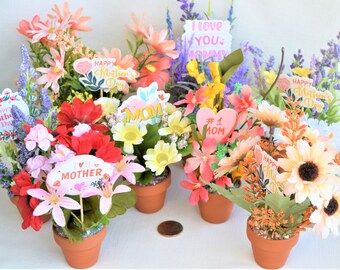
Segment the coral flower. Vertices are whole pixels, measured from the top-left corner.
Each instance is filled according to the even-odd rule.
[[[97,195],[101,196],[100,197],[99,206],[100,212],[104,215],[108,213],[111,208],[112,204],[112,196],[115,194],[127,192],[131,191],[131,188],[125,185],[119,185],[114,188],[113,187],[113,186],[115,182],[113,181],[106,181],[101,184],[99,188],[93,187],[92,186],[88,187],[83,191],[81,193],[81,198],[85,198]]]
[[[134,25],[133,27],[129,26],[127,26],[130,30],[134,32],[138,35],[145,37],[144,34],[147,33],[147,28],[145,24],[145,16],[143,15],[140,21],[134,13],[133,14],[132,12],[131,17],[133,21]]]
[[[132,154],[134,150],[132,145],[138,145],[142,143],[143,141],[143,137],[147,132],[147,130],[145,126],[137,127],[139,126],[133,123],[129,123],[123,124],[124,123],[119,123],[114,126],[113,131],[113,139],[117,141],[121,141],[125,143],[123,148],[124,152],[128,154]]]
[[[242,98],[241,98],[236,94],[232,94],[227,97],[229,102],[233,105],[235,110],[239,113],[239,122],[241,123],[245,122],[248,108],[256,108],[257,104],[257,102],[256,101],[251,99],[252,90],[251,89],[248,85],[244,85],[241,90],[241,94]]]
[[[58,18],[58,22],[60,23],[66,19],[68,20],[68,22],[71,32],[69,32],[73,35],[75,35],[77,30],[78,31],[91,31],[91,28],[88,27],[84,24],[92,18],[89,16],[80,16],[83,11],[83,9],[82,8],[78,9],[73,15],[70,10],[67,2],[65,2],[62,7],[63,8],[62,12],[57,5],[54,5],[54,9],[53,7],[52,9],[56,14]],[[49,17],[52,19],[56,16],[49,14]]]
[[[52,210],[52,216],[54,220],[59,226],[64,227],[66,224],[65,218],[61,207],[71,210],[76,210],[81,208],[78,202],[66,196],[65,198],[66,190],[61,187],[57,189],[58,190],[53,189],[48,192],[40,188],[36,189],[31,189],[26,192],[31,196],[43,200],[34,210],[33,215],[36,216],[40,216]]]
[[[41,22],[40,17],[37,15],[35,15],[32,20],[31,23],[26,20],[23,20],[19,22],[19,27],[17,28],[18,32],[27,37],[31,39],[32,38],[34,34],[30,31],[35,30],[39,30],[40,28],[36,26],[37,24],[38,23],[43,24],[43,22]]]
[[[310,221],[315,224],[313,228],[313,231],[319,234],[324,238],[328,237],[330,230],[335,236],[339,235],[338,227],[340,222],[340,191],[335,192],[330,200],[325,200],[320,209],[316,209],[312,214],[310,218]]]
[[[311,146],[310,146],[308,142],[300,139],[297,143],[296,148],[289,146],[286,149],[287,158],[279,158],[278,161],[280,166],[285,172],[282,173],[276,178],[285,185],[284,193],[288,195],[295,194],[295,198],[296,202],[301,203],[308,197],[313,205],[319,206],[324,199],[329,200],[331,197],[332,192],[328,183],[329,180],[335,180],[334,173],[337,173],[337,167],[331,164],[335,156],[335,152],[327,150],[325,143],[320,141]]]
[[[176,46],[175,41],[171,40],[166,40],[166,39],[168,32],[165,28],[159,32],[154,31],[154,29],[152,25],[150,25],[148,31],[144,30],[143,35],[144,33],[144,41],[148,44],[152,46],[155,51],[162,53],[173,59],[174,59],[178,58],[179,54],[179,53],[180,52],[175,50]]]
[[[217,143],[215,139],[210,138],[206,138],[202,143],[202,150],[200,150],[200,146],[197,141],[193,141],[192,157],[188,158],[184,167],[185,173],[190,173],[195,171],[198,167],[200,172],[200,176],[207,181],[211,181],[214,177],[213,172],[211,169],[211,164],[219,162],[214,154],[215,150],[216,152],[216,147]]]
[[[116,60],[115,65],[116,66],[122,69],[134,68],[135,65],[133,61],[133,56],[132,54],[128,54],[122,58],[121,51],[120,49],[116,48],[112,48],[111,51],[109,51],[105,48],[101,49],[103,50],[104,55],[101,55],[100,53],[97,55],[98,57],[113,58]]]
[[[67,129],[75,126],[81,123],[89,124],[93,130],[99,131],[103,133],[107,132],[109,129],[103,124],[95,124],[101,118],[102,114],[102,110],[101,105],[95,105],[92,99],[87,100],[84,104],[79,98],[74,98],[72,105],[68,102],[63,102],[58,113],[57,117],[61,125],[65,125]]]
[[[56,95],[59,91],[59,87],[58,80],[63,77],[65,72],[64,67],[64,60],[65,50],[62,46],[60,49],[60,53],[56,50],[54,48],[50,48],[50,51],[52,55],[53,59],[47,59],[46,61],[50,66],[50,68],[45,68],[41,67],[36,69],[38,71],[44,74],[45,75],[43,75],[37,79],[37,84],[45,84],[45,88],[47,88],[51,87],[52,90]]]
[[[177,101],[177,102],[173,104],[176,105],[187,104],[186,107],[184,114],[184,116],[186,116],[194,111],[195,107],[200,104],[204,102],[205,102],[208,97],[201,95],[205,92],[206,86],[205,86],[203,87],[202,87],[194,93],[193,90],[189,90],[188,94],[185,95],[185,99]]]
[[[195,171],[190,173],[186,173],[187,177],[191,182],[190,182],[184,180],[180,182],[181,186],[186,189],[192,190],[191,195],[190,193],[189,201],[191,205],[197,205],[200,199],[205,202],[207,202],[209,198],[208,195],[208,191],[204,188],[205,184],[201,181],[197,179]]]
[[[247,128],[236,131],[233,132],[231,137],[228,140],[229,143],[234,143],[236,139],[237,140],[242,141],[240,140],[245,140],[250,137],[255,137],[260,136],[260,137],[264,135],[264,131],[263,127],[257,126],[253,126],[253,122],[250,118],[247,122]]]
[[[167,166],[170,164],[175,163],[181,160],[181,154],[178,153],[176,146],[176,144],[172,142],[171,144],[163,142],[162,140],[157,142],[157,143],[153,149],[148,149],[146,153],[147,154],[142,157],[147,161],[145,163],[146,167],[151,169],[152,173],[154,171],[156,176],[162,174]]]
[[[183,119],[182,114],[182,112],[178,111],[176,111],[168,117],[168,126],[163,128],[162,128],[158,131],[161,136],[165,136],[167,135],[174,134],[179,136],[187,132],[188,132],[192,131],[190,126],[191,122],[189,118],[185,117]]]
[[[157,82],[158,86],[158,89],[162,89],[164,84],[168,83],[170,80],[170,76],[168,70],[171,65],[171,58],[164,56],[163,57],[155,55],[148,56],[147,62],[143,66],[140,71],[140,75],[136,83],[132,84],[132,88],[136,89],[139,87],[148,87],[152,82]],[[147,51],[144,56],[139,59],[140,63],[143,63],[148,55]]]
[[[258,110],[253,109],[249,109],[250,112],[252,112],[252,116],[260,120],[262,124],[263,124],[269,127],[282,128],[284,122],[288,122],[284,111],[274,105],[270,105],[267,101],[263,100],[258,106]]]
[[[220,166],[214,172],[216,177],[220,177],[235,170],[238,166],[241,160],[242,161],[248,153],[260,139],[260,137],[250,137],[245,140],[239,141],[236,147],[233,151],[229,149],[229,155],[221,159],[218,164]]]
[[[124,156],[120,162],[113,164],[114,172],[112,178],[111,176],[111,181],[116,181],[120,175],[121,176],[123,177],[132,184],[136,184],[136,179],[134,173],[139,172],[144,172],[145,168],[141,165],[137,163],[131,162],[131,161],[135,160],[136,156]]]

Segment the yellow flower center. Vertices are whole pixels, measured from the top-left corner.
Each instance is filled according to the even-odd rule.
[[[158,163],[161,163],[163,161],[167,161],[168,157],[168,155],[164,153],[158,153],[156,159]]]
[[[55,32],[55,28],[53,27],[52,26],[49,30],[49,33],[54,33]]]
[[[126,162],[119,162],[115,164],[115,168],[116,168],[118,172],[120,172],[124,170],[127,164]]]
[[[196,97],[193,97],[191,101],[194,105],[195,103],[196,105],[197,101]]]
[[[52,196],[53,197],[50,197],[49,201],[51,202],[49,203],[56,205],[59,201],[59,197],[57,196]]]
[[[62,70],[59,68],[60,67],[55,66],[54,65],[53,72],[58,73]]]
[[[109,189],[107,188],[108,189],[104,189],[102,192],[102,196],[107,197],[105,198],[110,198],[111,193]]]
[[[131,131],[126,133],[125,132],[124,138],[128,141],[135,141],[137,138],[137,136],[135,132]]]
[[[145,66],[147,70],[154,73],[156,70],[157,69],[153,66],[154,65],[148,64]]]

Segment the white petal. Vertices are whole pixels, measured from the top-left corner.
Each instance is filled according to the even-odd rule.
[[[62,227],[64,227],[66,224],[65,218],[63,213],[60,207],[56,205],[53,207],[52,214],[54,220],[57,224],[58,225]]]
[[[40,216],[47,213],[50,209],[52,209],[53,206],[52,205],[49,201],[44,201],[42,202],[34,209],[33,214],[35,216]]]

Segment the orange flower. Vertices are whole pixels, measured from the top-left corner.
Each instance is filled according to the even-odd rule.
[[[138,81],[131,86],[135,89],[139,87],[145,87],[149,86],[153,82],[157,82],[158,86],[158,89],[162,89],[163,85],[170,81],[170,77],[168,71],[170,67],[171,63],[171,59],[168,57],[162,57],[153,55],[147,58],[149,53],[147,51],[141,59],[139,59],[141,64],[147,59],[140,71],[140,77],[136,80]]]
[[[107,51],[109,50],[105,48],[102,49],[104,54],[103,56],[101,53],[99,53],[95,56],[102,58],[112,58],[116,59],[115,66],[116,66],[122,69],[133,68],[134,68],[133,56],[132,54],[128,54],[122,58],[121,50],[117,48],[112,48],[111,51]]]

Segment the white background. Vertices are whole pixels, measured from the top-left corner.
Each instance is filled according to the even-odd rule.
[[[292,56],[301,47],[308,63],[312,54],[320,55],[319,49],[326,47],[327,41],[335,38],[340,29],[340,0],[235,0],[234,11],[236,18],[235,25],[232,31],[233,39],[233,49],[237,49],[241,41],[248,41],[264,50],[268,54],[274,54],[278,60],[280,56],[281,47],[284,46],[286,51],[286,63],[290,63]],[[132,23],[130,15],[133,11],[139,16],[144,13],[147,17],[149,22],[155,25],[158,30],[165,28],[166,9],[167,5],[171,11],[176,37],[183,33],[183,23],[179,21],[180,14],[179,3],[175,0],[85,0],[79,1],[71,0],[69,2],[72,12],[81,7],[85,8],[83,14],[91,16],[92,20],[88,24],[94,31],[80,34],[86,45],[95,50],[117,47],[121,49],[124,53],[128,53],[127,38],[133,38],[125,26]],[[0,0],[0,62],[0,90],[7,87],[15,89],[14,81],[18,76],[18,69],[20,62],[20,44],[26,42],[25,38],[16,31],[19,21],[23,19],[30,20],[34,15],[39,14],[42,20],[46,18],[55,2],[60,6],[64,1],[58,0],[51,1],[42,0]],[[211,0],[211,8],[215,19],[227,19],[229,7],[231,0]],[[208,9],[208,0],[195,0],[196,11],[202,13]]]

